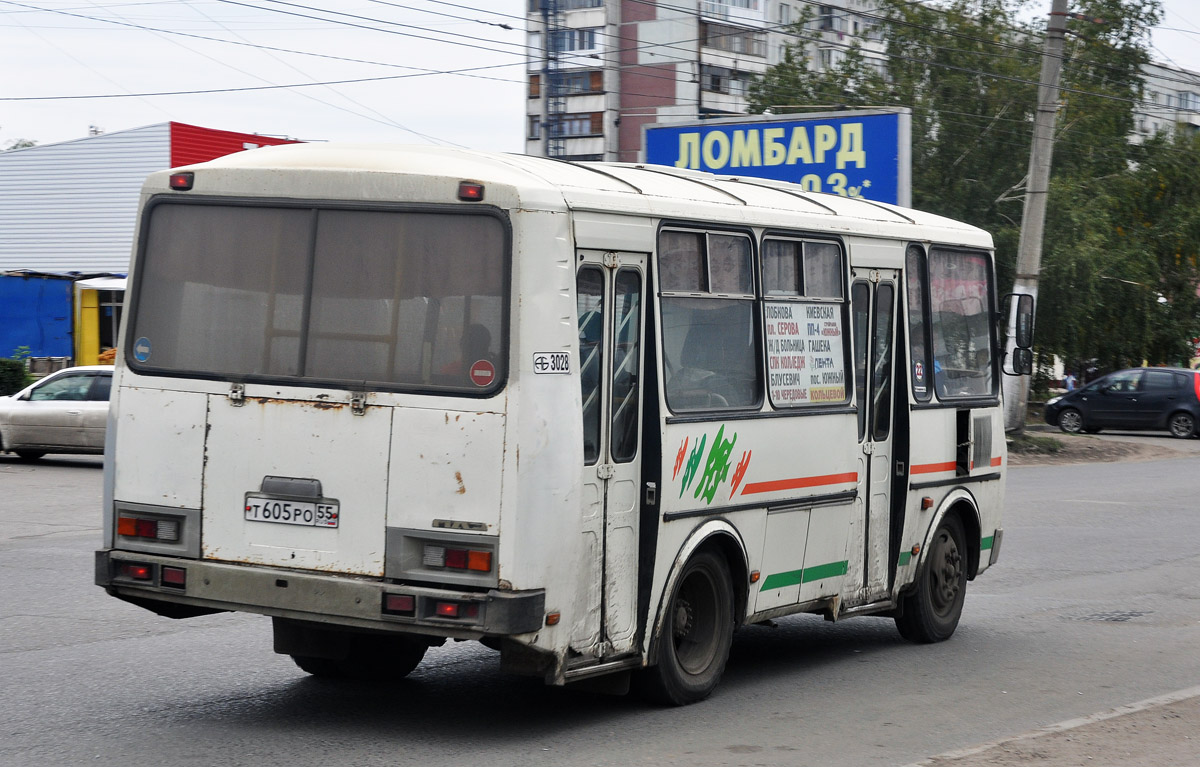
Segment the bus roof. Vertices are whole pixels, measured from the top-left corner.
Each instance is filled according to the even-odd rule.
[[[565,161],[525,155],[494,153],[444,147],[375,144],[307,143],[262,148],[234,154],[189,168],[237,177],[242,169],[322,172],[321,196],[340,196],[334,175],[340,172],[371,173],[373,194],[363,192],[364,184],[345,184],[347,190],[354,189],[353,199],[395,200],[382,176],[438,178],[457,186],[459,179],[511,189],[516,198],[510,202],[526,209],[571,209],[683,219],[701,218],[750,225],[791,226],[916,239],[931,239],[988,248],[993,247],[990,235],[982,229],[933,214],[873,201],[805,191],[797,184],[750,177],[719,176],[705,172],[646,164]],[[167,176],[178,168],[153,175],[147,185],[147,191],[167,190]],[[309,196],[291,185],[286,196]],[[263,191],[270,196],[280,197],[280,190]],[[490,202],[503,199],[489,193]],[[235,187],[221,190],[236,194]]]

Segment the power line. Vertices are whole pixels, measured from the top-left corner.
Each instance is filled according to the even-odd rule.
[[[278,90],[285,89],[388,81],[427,76],[431,74],[460,74],[466,72],[520,65],[521,61],[510,64],[492,65],[460,69],[386,76],[262,86],[251,86],[173,91],[160,91],[126,94],[90,94],[53,96],[0,97],[0,101],[13,102],[70,100],[105,99],[136,97],[191,95]]]
[[[40,8],[9,0],[0,0],[5,3],[23,8],[125,27],[142,31],[147,31],[263,50],[322,58],[330,60],[405,69],[425,74],[453,74],[469,77],[514,83],[523,81],[506,78],[494,78],[483,75],[469,74],[470,69],[458,70],[438,70],[399,64],[305,51],[214,37],[193,33],[147,26],[126,21],[120,21],[61,10]],[[474,69],[483,69],[516,66],[516,63],[485,67],[479,67]],[[492,52],[510,54],[511,52],[497,50]]]
[[[495,49],[471,44],[444,40],[438,38],[376,27],[338,19],[315,16],[298,12],[266,7],[236,0],[214,0],[222,3],[303,18],[319,20],[340,25],[437,42],[447,43],[494,52],[502,52]],[[266,2],[339,16],[406,28],[423,29],[419,26],[359,15],[321,9],[280,0],[263,0]],[[497,44],[514,46],[528,51],[531,47],[523,43],[511,43],[452,32],[438,32],[444,35]]]
[[[352,114],[358,117],[399,129],[424,139],[432,143],[451,143],[413,129],[389,117],[381,112],[329,87],[331,91],[342,98],[359,107],[373,113],[378,117],[373,117],[323,100],[299,90],[298,95],[314,100],[329,107]],[[227,32],[241,37],[241,35],[230,30],[221,23],[211,18],[199,8],[194,5],[189,5],[190,9],[210,22],[222,27]],[[311,78],[309,74],[271,52],[265,52],[271,58],[304,76]]]

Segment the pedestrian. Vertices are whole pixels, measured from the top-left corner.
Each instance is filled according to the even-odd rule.
[[[1076,379],[1074,375],[1068,371],[1063,378],[1063,384],[1068,392],[1076,390]]]

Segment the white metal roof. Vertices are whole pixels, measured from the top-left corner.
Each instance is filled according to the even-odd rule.
[[[489,188],[486,200],[499,201],[497,187],[509,187],[514,198],[508,203],[530,209],[574,209],[675,218],[706,219],[746,224],[814,228],[991,247],[991,236],[982,229],[933,214],[872,201],[808,192],[798,185],[756,178],[725,176],[655,165],[604,163],[572,163],[540,157],[425,146],[308,143],[264,148],[253,152],[231,155],[192,168],[215,174],[222,193],[249,192],[248,180],[240,170],[278,170],[279,187],[272,196],[293,196],[295,189],[282,175],[290,171],[316,171],[323,177],[322,193],[336,199],[389,199],[416,180],[432,201],[441,193],[451,201],[459,179],[480,182]],[[151,178],[147,191],[166,190],[166,173]],[[350,177],[336,171],[358,171]]]
[[[85,272],[125,272],[128,268],[140,187],[148,174],[169,166],[169,124],[162,124],[0,153],[0,269],[67,270]]]

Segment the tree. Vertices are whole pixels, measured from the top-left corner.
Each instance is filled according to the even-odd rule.
[[[5,151],[28,148],[35,146],[37,142],[35,141],[21,138],[8,141],[0,151]]]
[[[1196,291],[1200,245],[1200,142],[1182,137],[1132,145],[1135,109],[1142,95],[1141,66],[1148,61],[1148,29],[1160,19],[1160,0],[1081,0],[1070,19],[1043,260],[1037,339],[1038,351],[1111,368],[1139,362],[1177,362],[1186,358],[1191,338],[1200,337]],[[1001,286],[1012,284],[1041,52],[1037,28],[1018,18],[1019,0],[956,0],[937,8],[904,0],[882,0],[879,12],[887,41],[887,77],[882,77],[854,50],[832,71],[812,72],[803,49],[813,38],[800,24],[792,28],[797,42],[751,91],[752,111],[805,104],[894,105],[912,109],[913,206],[971,223],[994,234]]]

